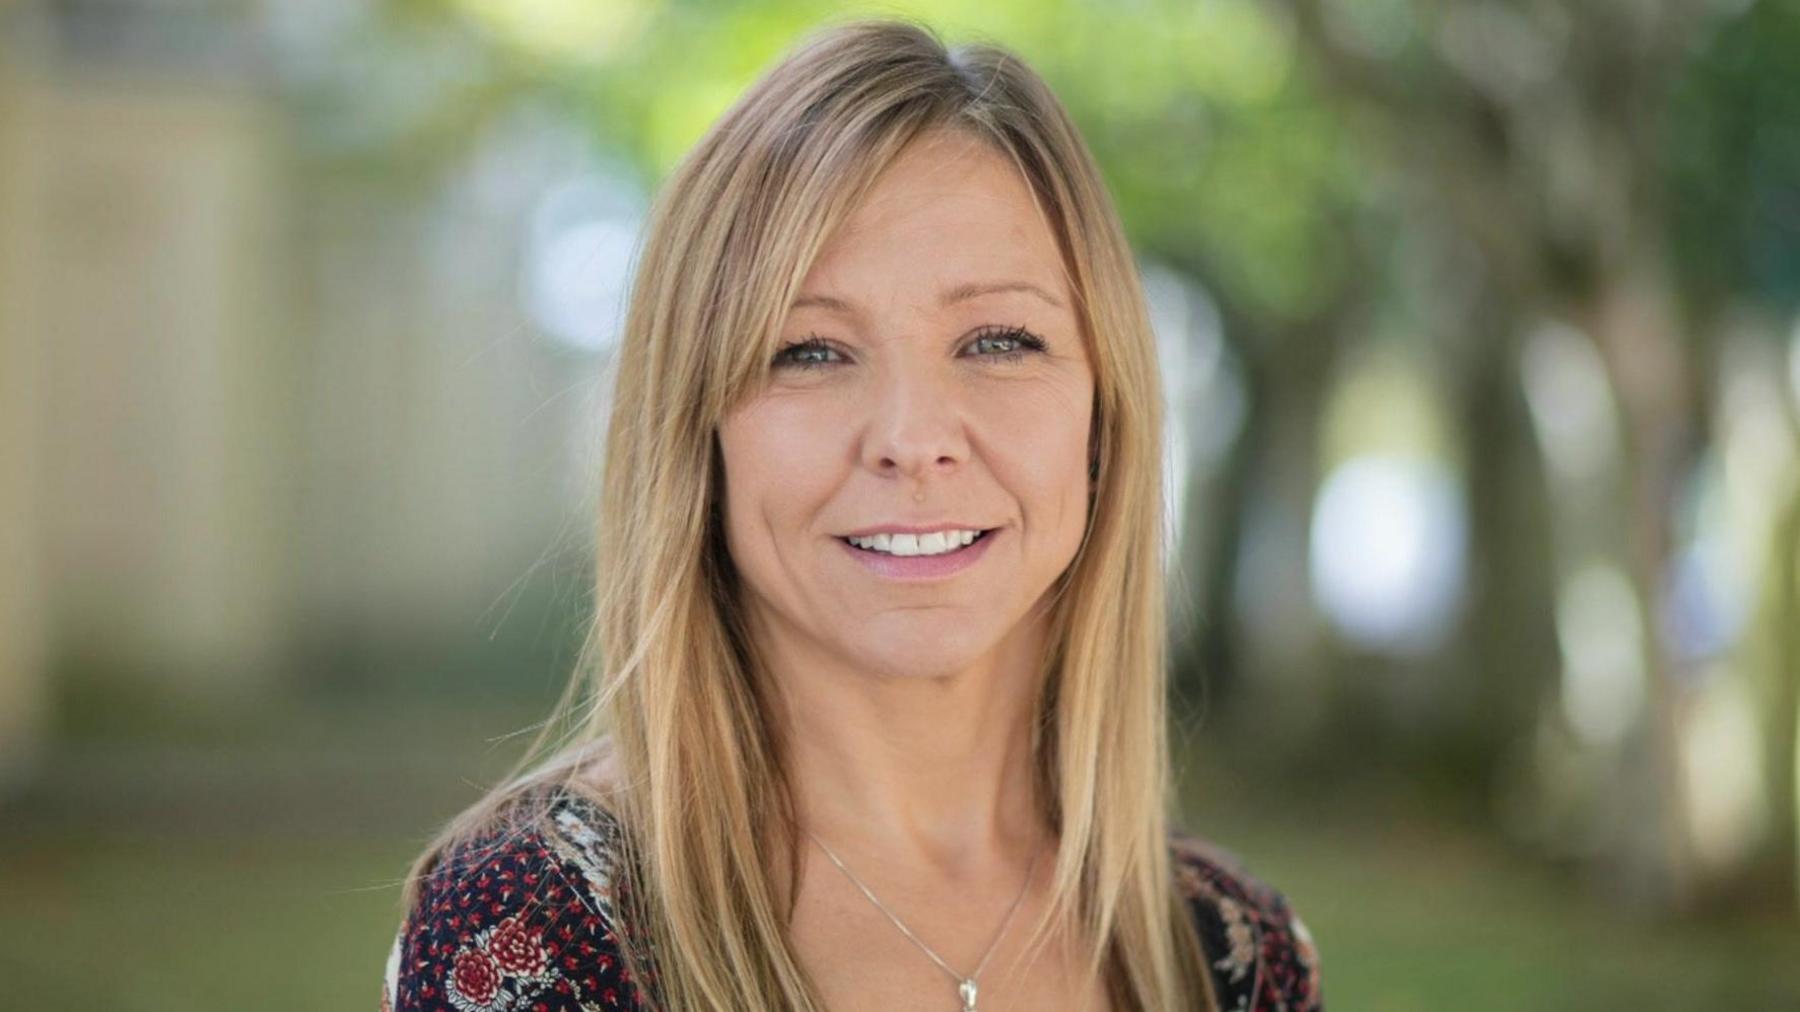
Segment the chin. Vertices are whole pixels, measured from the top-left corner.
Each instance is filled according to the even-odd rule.
[[[988,651],[959,642],[945,642],[935,630],[931,632],[888,636],[885,642],[873,646],[867,642],[859,643],[853,654],[858,658],[858,666],[869,673],[885,677],[916,679],[940,678],[960,674],[976,664]]]

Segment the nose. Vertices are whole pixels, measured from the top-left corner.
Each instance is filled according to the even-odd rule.
[[[968,455],[964,411],[955,380],[950,370],[919,362],[908,363],[889,362],[870,380],[863,449],[864,465],[879,475],[923,481],[937,474],[953,472]]]

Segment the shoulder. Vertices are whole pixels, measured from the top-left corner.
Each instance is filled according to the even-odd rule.
[[[560,790],[541,799],[532,817],[512,826],[489,828],[451,844],[425,874],[390,948],[382,990],[382,1012],[484,1012],[501,1009],[541,1009],[552,1012],[642,1008],[647,1005],[624,961],[619,899],[626,882],[620,873],[618,823],[607,811],[579,796]]]
[[[1193,913],[1223,1012],[1322,1012],[1323,1004],[1318,953],[1309,930],[1281,891],[1249,872],[1236,854],[1200,836],[1179,831],[1171,834],[1170,841],[1178,891]]]

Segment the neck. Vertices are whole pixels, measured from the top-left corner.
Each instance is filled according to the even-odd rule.
[[[944,677],[880,676],[858,671],[842,661],[794,650],[770,652],[770,667],[785,714],[785,745],[800,823],[836,849],[929,868],[954,881],[977,881],[999,868],[1026,864],[1048,837],[1032,769],[1032,729],[1040,688],[1044,639],[1041,623],[1026,623],[976,664]]]

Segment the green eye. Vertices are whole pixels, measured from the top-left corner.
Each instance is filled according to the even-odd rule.
[[[972,357],[1016,361],[1030,354],[1044,352],[1047,346],[1043,340],[1021,326],[987,327],[977,334],[967,347],[977,349]],[[775,354],[772,365],[776,369],[812,370],[840,364],[844,357],[823,339],[814,334],[801,340],[784,345]]]
[[[778,368],[785,367],[804,369],[820,368],[832,364],[825,356],[838,353],[818,337],[809,337],[801,341],[788,344],[778,350],[773,364]]]
[[[1022,327],[1014,326],[983,330],[974,340],[973,345],[979,347],[992,342],[1004,345],[1010,343],[1012,348],[991,354],[977,356],[1010,360],[1018,359],[1030,353],[1044,351],[1046,346],[1044,341]]]

